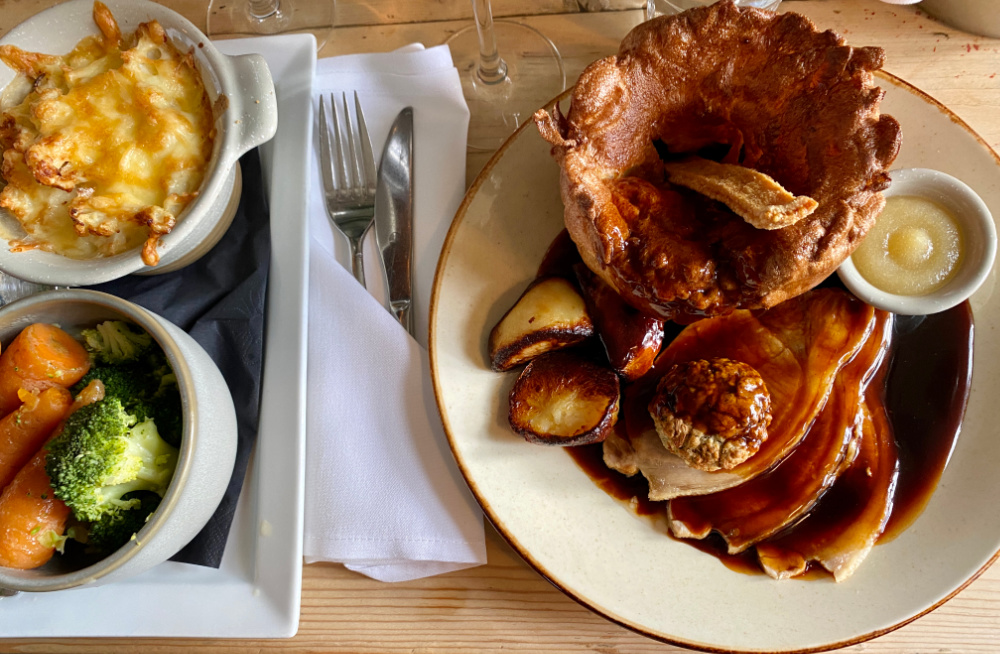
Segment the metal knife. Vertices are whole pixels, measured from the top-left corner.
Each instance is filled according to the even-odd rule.
[[[412,299],[412,227],[413,205],[413,107],[406,107],[396,117],[385,143],[378,168],[376,192],[374,226],[377,246],[385,273],[387,292],[388,308],[409,333],[413,334]]]

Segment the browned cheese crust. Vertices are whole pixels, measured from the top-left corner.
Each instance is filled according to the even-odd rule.
[[[727,313],[736,308],[767,308],[812,288],[830,274],[859,244],[885,203],[881,192],[890,184],[887,172],[899,149],[901,136],[897,120],[878,111],[883,91],[875,85],[873,72],[883,66],[884,54],[880,47],[853,48],[832,31],[819,32],[805,16],[737,8],[729,1],[644,23],[625,36],[618,54],[589,65],[576,84],[568,114],[538,112],[534,118],[562,169],[561,188],[566,225],[586,264],[637,308],[680,321]],[[792,194],[814,198],[819,205],[810,216],[782,229],[762,230],[750,226],[724,206],[690,190],[667,184],[662,159],[707,152],[722,162],[743,165],[769,175]]]
[[[0,208],[9,211],[22,228],[6,234],[11,252],[39,249],[78,259],[112,256],[139,247],[145,264],[157,265],[159,239],[173,229],[180,213],[197,197],[210,162],[215,136],[214,119],[208,93],[195,61],[193,48],[184,53],[156,20],[139,24],[134,32],[124,36],[108,7],[95,1],[92,16],[101,33],[83,38],[69,54],[56,56],[28,52],[12,45],[0,45],[0,61],[19,72],[0,108]]]

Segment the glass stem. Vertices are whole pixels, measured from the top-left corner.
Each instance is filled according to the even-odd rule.
[[[249,9],[251,17],[255,19],[260,20],[270,17],[278,12],[279,4],[279,0],[249,0]]]
[[[500,55],[498,50],[494,28],[490,0],[472,0],[473,8],[480,50],[479,66],[477,72],[478,77],[486,84],[498,84],[506,79],[507,67]]]

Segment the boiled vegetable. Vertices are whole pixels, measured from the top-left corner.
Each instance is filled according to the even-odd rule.
[[[19,392],[23,403],[18,408],[0,420],[0,489],[3,489],[42,446],[55,428],[66,415],[73,400],[70,392],[62,387],[53,387],[36,394],[23,390]]]
[[[37,393],[55,386],[70,387],[81,379],[90,368],[90,359],[84,347],[65,331],[54,325],[42,323],[35,323],[23,329],[0,355],[0,416],[4,416],[16,409],[21,403],[18,392],[22,389]]]

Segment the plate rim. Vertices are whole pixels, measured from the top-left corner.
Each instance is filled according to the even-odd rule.
[[[932,612],[952,599],[976,580],[1000,558],[1000,548],[977,570],[948,594],[920,612],[886,627],[843,640],[814,647],[776,650],[763,650],[749,649],[737,650],[669,637],[644,630],[641,625],[633,625],[603,609],[595,606],[568,589],[550,574],[544,568],[503,526],[471,477],[456,446],[449,417],[445,408],[438,368],[437,340],[434,333],[438,318],[439,292],[443,284],[445,264],[460,226],[481,187],[487,182],[495,168],[515,141],[519,139],[523,132],[534,127],[534,121],[527,121],[516,129],[487,162],[472,182],[455,214],[444,241],[436,269],[430,305],[430,331],[428,347],[431,378],[435,399],[450,449],[464,480],[489,521],[500,536],[531,568],[568,597],[592,612],[622,627],[656,641],[714,654],[729,654],[735,651],[747,653],[813,654],[856,645],[888,634]],[[874,76],[913,95],[937,109],[976,140],[993,158],[1000,168],[1000,155],[966,122],[946,105],[918,87],[898,76],[885,70],[877,70]],[[547,110],[568,99],[574,91],[572,87],[556,96],[544,105]]]

